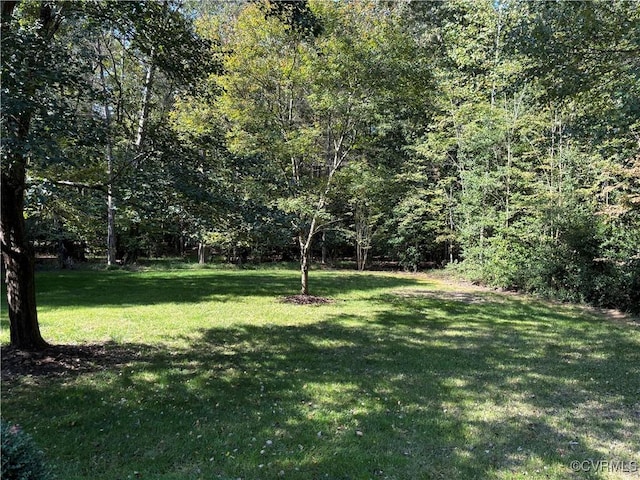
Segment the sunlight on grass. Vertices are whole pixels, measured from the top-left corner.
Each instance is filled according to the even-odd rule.
[[[246,479],[439,478],[584,478],[583,472],[571,472],[570,461],[593,458],[637,461],[640,450],[637,415],[640,410],[640,331],[571,307],[467,287],[424,276],[323,271],[312,272],[312,293],[332,298],[334,303],[319,305],[289,305],[280,300],[297,290],[297,272],[282,270],[186,270],[42,273],[38,277],[41,322],[44,337],[57,344],[103,343],[115,359],[87,371],[51,377],[25,377],[3,384],[3,416],[24,426],[43,447],[62,478],[71,479],[151,478],[164,479],[242,478]],[[586,478],[634,478],[620,472],[590,472]]]

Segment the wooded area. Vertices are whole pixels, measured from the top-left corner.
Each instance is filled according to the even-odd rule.
[[[475,282],[637,312],[640,302],[640,10],[636,2],[422,1],[256,1],[234,2],[134,1],[50,2],[26,0],[2,2],[2,252],[13,345],[36,349],[46,345],[38,331],[34,283],[35,253],[58,255],[61,268],[95,255],[110,265],[135,262],[137,258],[196,255],[203,264],[215,255],[234,261],[300,260],[302,294],[314,290],[307,277],[311,261],[351,258],[362,271],[376,258],[409,270],[452,264]]]

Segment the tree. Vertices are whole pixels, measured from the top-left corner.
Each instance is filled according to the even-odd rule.
[[[53,81],[60,81],[62,75],[56,64],[62,61],[63,50],[55,41],[55,36],[60,27],[62,5],[54,5],[46,2],[22,5],[17,9],[17,2],[10,1],[2,3],[2,38],[4,57],[2,73],[4,91],[12,92],[10,96],[3,95],[2,123],[3,135],[7,140],[3,146],[1,198],[2,216],[1,227],[2,256],[7,288],[7,302],[9,314],[11,344],[21,349],[40,349],[48,346],[40,333],[36,308],[34,258],[32,247],[27,237],[23,210],[27,171],[32,155],[39,155],[40,139],[33,137],[34,125],[40,115],[47,114],[54,100],[47,88]]]
[[[166,122],[176,92],[194,89],[199,80],[216,68],[211,55],[210,43],[197,35],[190,21],[180,12],[181,4],[170,2],[149,2],[135,3],[111,3],[97,9],[98,19],[101,23],[102,40],[95,46],[99,67],[97,83],[102,92],[103,104],[103,119],[109,134],[106,151],[107,165],[107,264],[115,263],[116,251],[116,201],[123,202],[121,210],[140,210],[133,203],[143,205],[149,201],[137,201],[145,192],[141,185],[153,185],[154,192],[162,182],[154,182],[143,172],[145,163],[157,174],[163,170],[152,168],[163,161],[158,159],[173,149],[162,136],[169,132],[161,126]],[[132,247],[124,254],[130,262],[136,258],[136,249]],[[138,228],[134,222],[130,222],[132,234]],[[138,243],[133,238],[130,247]]]
[[[347,234],[355,242],[356,256],[356,266],[359,271],[363,271],[367,265],[369,253],[373,246],[375,235],[382,224],[389,202],[391,184],[388,180],[391,174],[382,166],[375,167],[363,160],[354,160],[347,165],[342,180],[343,185],[339,186],[337,196],[342,196],[348,210],[349,221],[345,222]]]
[[[362,1],[345,5],[311,1],[308,7],[321,26],[311,34],[306,30],[291,29],[276,16],[263,15],[259,5],[250,4],[242,12],[229,39],[230,53],[225,61],[225,74],[218,79],[223,92],[218,105],[229,123],[228,141],[230,149],[238,154],[262,158],[264,172],[271,177],[271,197],[283,212],[290,215],[300,253],[301,293],[308,294],[308,273],[313,240],[327,225],[337,221],[331,218],[329,202],[342,168],[349,162],[373,151],[376,143],[396,127],[391,111],[405,103],[392,93],[391,85],[407,85],[417,66],[411,62],[411,38],[402,29],[395,11],[385,5]]]
[[[113,159],[113,126],[110,116],[119,106],[111,102],[111,91],[105,77],[104,48],[90,49],[89,37],[100,38],[105,24],[126,37],[122,43],[149,55],[159,70],[171,73],[170,77],[184,84],[194,81],[194,73],[204,72],[211,63],[197,53],[209,50],[189,29],[190,23],[168,2],[115,2],[93,3],[10,1],[2,3],[3,87],[2,128],[3,132],[2,171],[2,253],[6,284],[12,345],[24,349],[42,349],[47,345],[39,331],[35,296],[34,253],[27,235],[24,216],[24,204],[28,178],[58,186],[68,186],[82,190],[91,189],[108,191],[113,181],[113,174],[96,182],[96,174],[106,158],[108,166]],[[136,128],[135,145],[143,145],[148,117],[150,94],[144,94]],[[153,67],[147,70],[145,85],[150,92]],[[73,180],[63,178],[70,172]]]
[[[519,5],[521,20],[510,36],[512,50],[518,49],[526,58],[525,80],[543,85],[545,92],[544,100],[554,107],[552,137],[562,141],[555,143],[548,157],[556,159],[556,171],[563,170],[564,174],[557,196],[568,211],[557,213],[559,240],[566,242],[572,252],[583,252],[575,270],[582,272],[567,282],[574,296],[601,305],[637,309],[640,278],[639,246],[640,230],[636,198],[638,190],[637,161],[640,146],[638,133],[640,126],[639,104],[640,86],[640,12],[633,2],[581,2],[546,4],[539,9],[531,9],[528,4]],[[567,218],[583,219],[582,224],[567,222]],[[582,232],[579,236],[572,235],[571,230]],[[584,206],[589,208],[585,219]]]

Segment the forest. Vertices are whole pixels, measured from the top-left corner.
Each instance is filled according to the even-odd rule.
[[[634,1],[537,2],[512,0],[383,1],[379,0],[126,1],[53,2],[25,0],[2,2],[2,252],[12,344],[34,349],[44,344],[37,331],[34,274],[38,258],[53,257],[63,269],[93,258],[113,268],[145,258],[181,257],[202,263],[300,261],[301,294],[314,293],[312,263],[345,264],[359,270],[387,267],[414,271],[445,266],[480,284],[635,312],[640,308],[640,10]]]

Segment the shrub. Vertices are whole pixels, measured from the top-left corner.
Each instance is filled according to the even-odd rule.
[[[30,435],[26,434],[18,425],[11,424],[3,420],[0,420],[1,428],[1,473],[0,477],[4,480],[48,480],[54,478],[45,461],[44,454],[37,446]]]
[[[420,251],[417,247],[413,246],[408,246],[405,251],[400,253],[399,257],[399,263],[406,271],[410,270],[416,272],[422,259]]]

